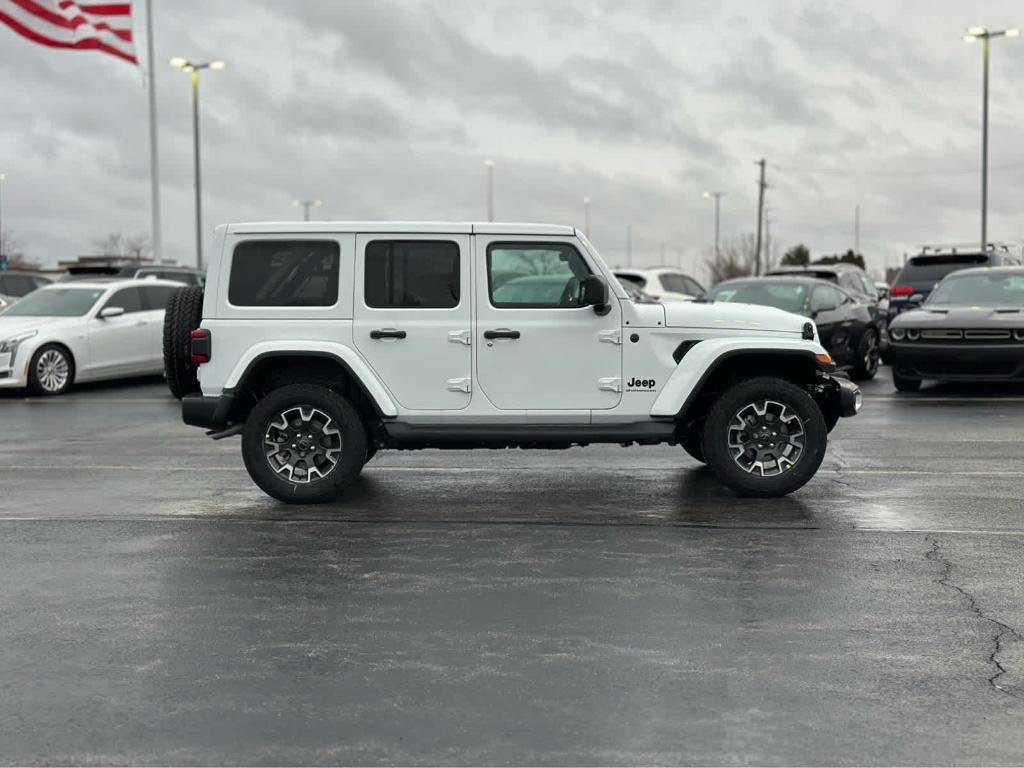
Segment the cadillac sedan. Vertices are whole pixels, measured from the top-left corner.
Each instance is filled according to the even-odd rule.
[[[76,383],[162,373],[162,330],[164,310],[170,295],[181,287],[180,283],[151,279],[127,280],[56,283],[33,292],[0,314],[0,389],[26,388],[35,395],[57,395],[66,392]]]

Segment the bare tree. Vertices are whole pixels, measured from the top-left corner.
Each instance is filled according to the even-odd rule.
[[[127,236],[120,232],[114,232],[105,237],[93,241],[92,245],[99,255],[140,260],[151,257],[151,247],[148,237],[144,235]]]
[[[21,242],[9,231],[5,230],[0,235],[0,254],[7,255],[10,260],[19,259],[23,257]]]
[[[752,275],[754,270],[756,258],[756,237],[752,232],[722,240],[717,258],[712,254],[704,261],[711,277],[712,285],[727,279]]]

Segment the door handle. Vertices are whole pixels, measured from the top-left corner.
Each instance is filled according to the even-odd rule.
[[[485,339],[519,339],[521,335],[518,330],[502,329],[496,329],[492,330],[486,330],[483,335]]]
[[[393,329],[381,329],[377,330],[371,330],[369,335],[371,339],[405,339],[407,335],[405,331]]]

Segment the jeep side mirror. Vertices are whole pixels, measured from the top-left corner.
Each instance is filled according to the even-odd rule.
[[[923,294],[915,293],[909,299],[910,304],[920,304],[923,302],[924,298]]]
[[[590,275],[581,282],[581,304],[585,306],[593,306],[596,314],[600,315],[604,315],[610,312],[611,307],[608,303],[608,287],[606,282],[601,276],[595,275]]]
[[[102,309],[99,314],[99,319],[107,319],[120,316],[125,313],[124,308],[113,306],[109,306]]]

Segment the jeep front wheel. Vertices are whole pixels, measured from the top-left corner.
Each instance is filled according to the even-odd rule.
[[[274,390],[258,403],[248,417],[242,441],[244,463],[253,481],[269,495],[287,503],[321,503],[334,500],[356,479],[366,459],[367,453],[365,431],[355,408],[338,393],[320,386],[296,384]]]
[[[813,477],[823,460],[827,442],[827,426],[820,408],[809,394],[791,382],[777,378],[761,377],[738,383],[723,393],[711,408],[704,431],[703,448],[707,462],[718,478],[729,488],[745,496],[776,497],[785,495],[800,488]]]

